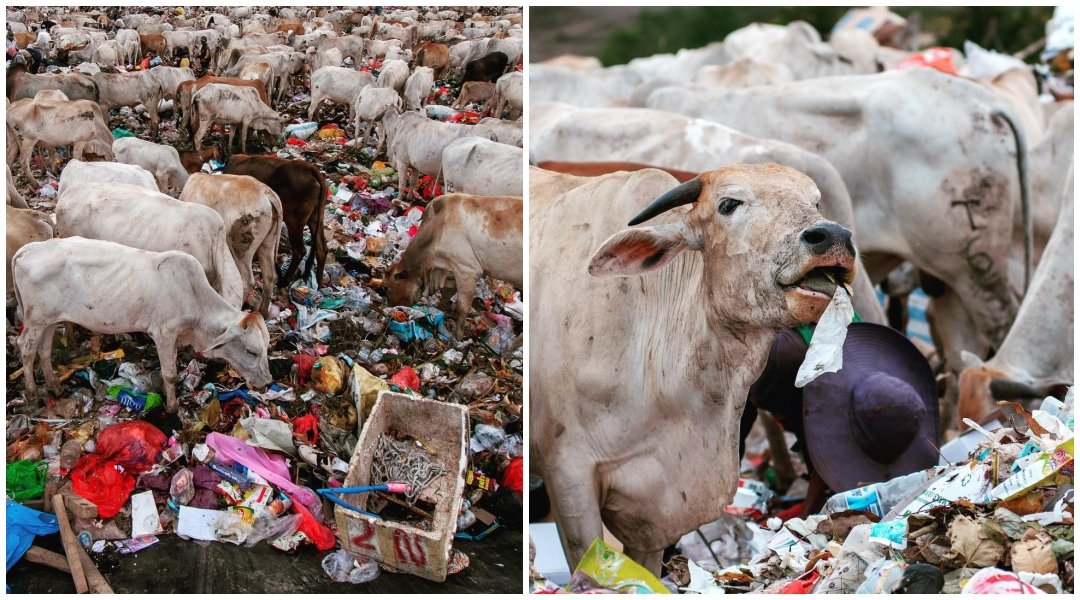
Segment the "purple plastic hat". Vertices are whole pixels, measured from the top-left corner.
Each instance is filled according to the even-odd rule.
[[[884,481],[937,465],[938,427],[938,400],[933,374],[925,358],[907,338],[892,328],[871,323],[854,323],[849,327],[843,351],[843,367],[839,372],[823,374],[803,389],[803,421],[808,452],[815,469],[830,488],[837,492],[849,490],[862,485]]]

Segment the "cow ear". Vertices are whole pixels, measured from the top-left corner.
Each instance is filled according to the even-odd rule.
[[[588,272],[595,277],[622,276],[635,276],[659,269],[665,266],[688,246],[686,227],[681,223],[676,223],[651,227],[625,229],[609,238],[593,255],[589,263]]]
[[[200,352],[204,354],[214,350],[222,346],[228,342],[234,337],[234,333],[231,327],[220,335],[206,348]]]

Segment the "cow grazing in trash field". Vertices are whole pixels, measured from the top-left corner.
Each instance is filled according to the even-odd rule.
[[[244,80],[237,78],[229,78],[209,76],[204,76],[196,80],[185,80],[177,85],[175,93],[176,100],[174,104],[178,127],[186,130],[193,134],[196,126],[192,113],[193,109],[193,95],[207,85],[213,83],[250,87],[256,90],[260,99],[267,107],[271,106],[266,87],[262,82],[253,80]]]
[[[499,143],[515,146],[521,148],[523,145],[523,123],[521,119],[513,121],[494,118],[495,117],[485,117],[477,123],[490,129],[495,133],[496,139]]]
[[[261,102],[257,92],[251,88],[221,84],[208,84],[193,95],[193,115],[198,123],[194,140],[195,149],[201,151],[203,139],[212,124],[231,125],[228,142],[226,148],[231,151],[237,128],[240,129],[241,152],[246,152],[246,144],[249,130],[253,128],[266,131],[276,137],[282,133],[282,119],[281,115]]]
[[[493,131],[481,125],[469,125],[432,121],[415,112],[409,111],[400,114],[393,111],[387,111],[383,118],[388,156],[399,176],[399,190],[403,195],[406,189],[412,190],[421,173],[434,177],[438,176],[442,165],[442,152],[451,142],[462,137],[473,136],[481,136],[494,141],[496,137]],[[416,172],[409,176],[410,166]]]
[[[98,87],[98,102],[104,110],[114,109],[126,106],[131,107],[142,104],[145,108],[150,118],[150,127],[149,132],[151,136],[157,137],[159,120],[158,107],[164,93],[161,83],[148,71],[136,71],[138,72],[112,74],[103,72],[95,74],[93,78]]]
[[[58,237],[80,237],[112,241],[136,248],[157,252],[176,250],[187,252],[199,261],[211,286],[232,306],[241,308],[243,300],[243,282],[226,245],[226,232],[223,220],[213,209],[184,202],[145,188],[121,183],[86,183],[59,195],[55,214]]]
[[[360,92],[351,111],[355,115],[354,132],[354,137],[367,140],[373,128],[389,110],[400,111],[402,103],[401,98],[395,89],[371,86],[367,86]],[[385,134],[378,137],[377,148],[381,149],[385,143],[386,138]],[[362,121],[367,123],[363,138],[360,138],[360,125]]]
[[[1073,296],[1074,268],[1073,210],[1074,206],[1073,169],[1070,165],[1062,194],[1063,201],[1056,225],[1037,268],[1032,282],[1009,332],[995,356],[984,363],[973,355],[964,355],[968,366],[960,373],[958,407],[961,431],[967,428],[962,419],[969,418],[982,425],[1000,413],[994,401],[1027,399],[1038,400],[1050,395],[1061,396],[1074,381],[1073,349],[1074,345]]]
[[[403,94],[409,75],[409,68],[407,63],[403,60],[394,59],[385,61],[377,79],[376,86],[384,88],[393,88],[399,95]]]
[[[432,42],[423,42],[417,46],[415,54],[415,64],[418,66],[428,67],[433,68],[435,79],[442,79],[446,76],[450,66],[449,50],[446,45]]]
[[[85,100],[57,100],[44,98],[39,100],[21,99],[10,104],[7,111],[7,162],[13,165],[18,157],[24,173],[35,189],[40,186],[30,170],[31,153],[35,147],[48,149],[71,145],[73,157],[82,159],[93,157],[112,161],[112,135],[105,121],[104,112],[96,102]]]
[[[458,139],[447,145],[442,154],[442,174],[447,191],[484,196],[523,196],[523,180],[522,167],[524,156],[522,149],[480,137],[471,136]]]
[[[478,280],[485,275],[510,283],[520,290],[523,284],[523,202],[521,197],[500,197],[447,194],[433,199],[425,211],[422,224],[399,261],[388,270],[384,279],[388,301],[394,305],[412,305],[422,295],[430,294],[445,286],[448,274],[454,277],[457,295],[455,332],[458,339],[462,337],[465,320],[471,308]]]
[[[303,229],[306,223],[311,232],[312,247],[305,261],[303,277],[306,281],[314,265],[317,281],[322,281],[327,251],[327,244],[322,222],[325,204],[328,196],[328,188],[325,177],[316,165],[299,160],[291,160],[270,156],[251,156],[239,154],[230,156],[222,172],[231,175],[249,175],[270,187],[279,197],[283,212],[283,220],[287,227],[291,253],[291,260],[286,274],[279,281],[282,286],[288,286],[293,280],[304,257]]]
[[[328,101],[340,104],[346,104],[349,108],[351,121],[355,116],[355,102],[362,90],[369,86],[375,85],[377,79],[369,72],[363,72],[338,66],[326,66],[318,69],[311,76],[311,99],[308,111],[308,120],[313,122],[323,101]]]
[[[520,72],[513,72],[502,76],[496,81],[495,93],[490,103],[485,105],[485,113],[500,119],[506,109],[510,111],[509,119],[519,118],[523,113],[523,83],[524,75]]]
[[[26,98],[34,98],[38,91],[45,90],[61,90],[69,100],[87,100],[96,101],[98,97],[97,85],[90,77],[77,73],[38,75],[27,72],[24,65],[13,64],[8,70],[6,76],[8,100],[12,102]]]
[[[6,165],[7,200],[7,205],[24,209],[30,208],[19,191],[15,183],[11,170],[10,165]]]
[[[530,160],[536,162],[546,161],[575,162],[630,162],[695,173],[705,172],[732,163],[779,163],[807,174],[816,184],[822,195],[822,213],[828,218],[850,228],[855,224],[851,197],[842,177],[830,163],[816,154],[782,142],[747,135],[719,124],[660,111],[632,108],[579,108],[559,103],[531,104]],[[866,321],[884,324],[886,319],[865,269],[858,267],[853,289],[853,306]],[[861,232],[855,228],[856,245],[861,243]]]
[[[212,160],[222,163],[224,162],[224,155],[219,146],[216,146],[199,151],[179,151],[180,160],[189,175],[200,172],[204,164]]]
[[[37,388],[34,378],[35,359],[41,357],[46,386],[56,394],[61,388],[51,365],[52,337],[58,323],[72,322],[100,334],[143,332],[151,336],[157,349],[165,390],[167,411],[177,412],[177,347],[192,346],[207,357],[227,360],[253,389],[262,389],[272,382],[267,359],[270,337],[261,314],[241,311],[226,301],[210,286],[197,259],[181,251],[150,252],[107,241],[71,238],[31,243],[19,250],[12,261],[16,294],[24,316],[24,328],[18,339],[24,373],[27,400],[37,399]]]
[[[125,137],[114,140],[112,148],[117,162],[140,166],[152,174],[159,190],[173,197],[178,197],[184,188],[188,178],[188,173],[181,161],[179,153],[173,146],[158,144],[133,137]]]
[[[211,175],[199,173],[191,176],[179,199],[209,207],[217,211],[224,221],[229,250],[244,283],[244,298],[250,296],[255,284],[252,263],[254,257],[258,259],[264,282],[260,312],[268,317],[268,306],[277,282],[276,252],[280,236],[283,213],[280,199],[268,186],[249,176],[225,175]]]
[[[819,319],[839,282],[851,282],[856,256],[849,230],[823,218],[816,208],[821,196],[811,179],[787,166],[769,165],[728,165],[682,184],[663,171],[646,170],[587,179],[530,169],[530,320],[555,326],[531,336],[531,355],[560,358],[531,363],[531,466],[547,484],[568,561],[575,564],[606,526],[623,544],[628,556],[658,575],[662,550],[696,527],[718,518],[734,496],[739,474],[739,423],[749,387],[763,371],[771,343],[780,330]],[[653,220],[652,226],[624,228]]]
[[[61,172],[58,184],[58,195],[81,187],[87,183],[120,183],[137,186],[156,192],[160,191],[152,173],[137,165],[118,162],[106,162],[102,161],[84,162],[77,159],[71,159]]]
[[[7,224],[6,228],[7,242],[6,265],[6,290],[9,303],[13,298],[14,291],[13,284],[13,272],[10,267],[13,256],[17,251],[28,243],[50,239],[54,237],[54,230],[50,216],[42,212],[24,208],[18,208],[8,205],[6,209]]]
[[[160,83],[162,90],[162,99],[176,99],[178,87],[185,81],[193,81],[196,79],[193,71],[189,68],[184,68],[164,66],[156,66],[145,71],[148,73]]]
[[[434,82],[434,73],[432,69],[428,67],[417,67],[409,77],[406,82],[404,91],[405,107],[408,110],[422,110],[428,96],[431,92]]]
[[[747,134],[785,141],[823,155],[841,174],[852,196],[858,238],[872,281],[878,281],[905,259],[946,284],[941,296],[952,294],[986,344],[979,348],[966,348],[981,356],[1003,340],[1019,306],[1009,286],[1008,265],[1013,226],[1023,226],[1025,259],[1030,266],[1031,241],[1026,184],[1026,143],[1004,100],[981,84],[928,69],[911,69],[871,75],[827,78],[729,91],[688,92],[672,87],[655,90],[647,101],[650,108],[668,110],[737,127]],[[959,370],[961,342],[943,339],[939,341],[950,369]],[[1025,267],[1025,280],[1032,270]]]
[[[490,82],[473,81],[464,83],[458,96],[452,104],[452,108],[460,110],[470,103],[488,102],[495,95],[495,84]]]

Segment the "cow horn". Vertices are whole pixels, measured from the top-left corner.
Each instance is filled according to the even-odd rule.
[[[997,400],[1010,400],[1032,398],[1041,398],[1045,395],[1040,391],[1026,384],[1008,380],[993,378],[990,383],[989,389],[992,397]]]
[[[700,195],[703,187],[700,177],[694,177],[665,193],[658,198],[648,207],[631,220],[627,225],[634,226],[653,218],[658,215],[679,206],[695,202]]]

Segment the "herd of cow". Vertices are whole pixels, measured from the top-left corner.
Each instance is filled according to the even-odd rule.
[[[105,9],[82,15],[35,8],[7,11],[7,23],[17,45],[7,73],[7,246],[9,307],[16,300],[22,329],[18,339],[28,400],[37,397],[34,363],[40,361],[48,388],[60,391],[51,360],[53,333],[59,324],[71,322],[98,333],[144,332],[153,339],[160,361],[168,411],[178,410],[176,349],[190,346],[207,357],[226,359],[254,390],[269,385],[267,315],[276,286],[288,286],[300,275],[323,281],[327,255],[328,165],[270,155],[233,154],[235,133],[245,153],[251,129],[268,132],[277,148],[290,117],[283,109],[310,93],[309,119],[327,113],[327,102],[348,105],[358,148],[373,147],[399,174],[397,190],[402,200],[420,201],[419,177],[438,178],[449,193],[429,202],[420,232],[386,282],[389,295],[406,305],[454,280],[459,291],[457,333],[470,309],[477,279],[488,274],[522,288],[522,19],[521,10],[467,7],[420,10],[235,7],[192,12]],[[438,120],[458,111],[427,101],[437,83],[465,83],[456,104],[464,108],[483,102],[483,118],[477,125]],[[61,148],[70,148],[70,158],[59,173],[54,215],[28,208],[27,197],[41,209],[54,204],[49,198],[35,198],[41,184],[34,172],[57,166]],[[114,138],[109,121],[125,106],[148,121],[144,135]],[[286,272],[279,278],[278,244],[285,224],[291,255]],[[133,68],[139,57],[149,55],[163,64]],[[18,165],[30,186],[19,189],[12,169]],[[262,276],[261,297],[255,302],[255,260]],[[161,120],[171,112],[176,124],[164,133]],[[43,64],[56,65],[48,75],[35,72]],[[304,227],[311,233],[305,257]],[[227,141],[213,143],[227,127]]]
[[[1073,101],[1041,101],[1033,72],[1017,59],[987,80],[947,74],[929,68],[893,69],[907,53],[881,46],[865,31],[842,32],[825,41],[807,23],[747,26],[706,47],[647,57],[604,69],[596,58],[565,56],[530,65],[530,320],[531,357],[564,356],[575,368],[548,359],[530,362],[530,466],[544,476],[571,565],[606,526],[624,544],[630,557],[658,572],[661,552],[686,532],[717,518],[735,489],[739,470],[739,421],[747,390],[761,371],[776,331],[818,316],[842,277],[852,282],[854,309],[867,321],[887,323],[872,289],[904,262],[913,264],[930,299],[928,320],[944,366],[940,373],[943,439],[967,428],[963,418],[986,424],[1000,409],[996,402],[1059,395],[1073,380]]]

